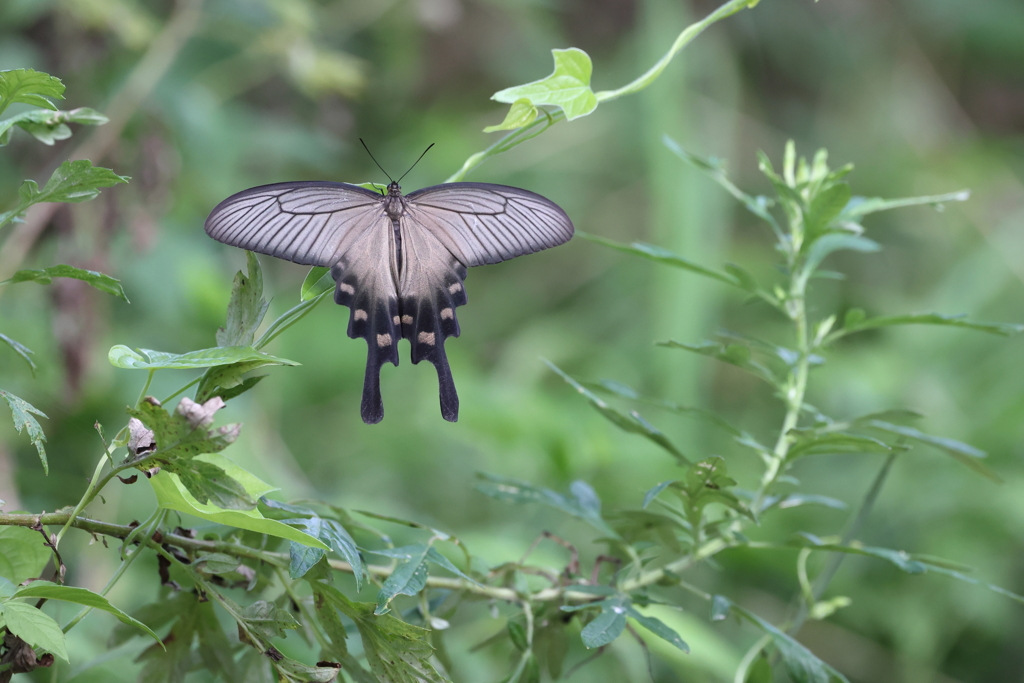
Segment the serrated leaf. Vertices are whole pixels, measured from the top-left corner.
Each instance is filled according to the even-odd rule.
[[[19,587],[14,597],[19,598],[40,598],[68,602],[102,610],[114,615],[120,622],[146,633],[159,643],[160,638],[145,624],[127,614],[109,602],[105,597],[84,588],[65,586],[46,581],[35,581],[26,586]]]
[[[44,469],[44,473],[48,475],[48,463],[43,443],[47,439],[34,415],[40,416],[48,419],[44,413],[19,397],[4,390],[0,389],[0,394],[7,402],[12,412],[12,417],[15,428],[19,435],[25,428],[31,442],[36,448]]]
[[[0,70],[0,112],[4,111],[10,104],[21,103],[52,110],[58,109],[48,98],[62,99],[65,88],[60,79],[45,73],[30,69]]]
[[[12,284],[29,281],[41,284],[50,284],[55,276],[80,280],[99,290],[129,302],[119,280],[99,272],[77,268],[67,265],[58,265],[42,269],[17,271],[12,277],[0,283],[0,285]]]
[[[662,432],[641,417],[639,413],[634,411],[627,415],[613,407],[575,380],[549,361],[544,360],[545,364],[555,372],[587,399],[590,404],[607,419],[624,431],[643,436],[667,451],[683,464],[689,464],[689,460]]]
[[[32,350],[13,339],[1,333],[0,334],[0,340],[12,348],[28,365],[34,377],[37,366],[31,357],[34,353]]]
[[[480,587],[481,584],[463,572],[446,557],[440,553],[437,549],[432,546],[428,550],[426,557],[427,561],[438,565],[450,572],[463,579]]]
[[[66,124],[73,123],[89,125],[101,125],[107,122],[107,118],[98,112],[89,108],[79,108],[68,111],[57,111],[31,110],[0,121],[0,146],[6,145],[9,141],[15,125],[21,128],[45,144],[52,145],[55,141],[65,139],[71,136],[71,130]]]
[[[557,106],[563,110],[567,120],[572,120],[589,114],[595,110],[598,103],[595,95],[590,86],[592,63],[586,52],[577,48],[551,50],[554,61],[554,71],[548,77],[526,84],[505,89],[494,94],[491,99],[500,102],[511,104],[524,100],[534,106],[545,105]]]
[[[250,346],[228,347],[219,347],[199,350],[183,354],[177,354],[145,349],[132,350],[122,345],[116,345],[109,350],[108,357],[109,362],[116,367],[127,369],[157,370],[162,369],[193,369],[215,367],[245,362],[249,363],[258,362],[267,364],[297,366],[296,362],[262,353]]]
[[[257,635],[268,640],[279,637],[286,638],[286,630],[299,628],[299,624],[289,612],[271,602],[261,600],[253,603],[241,610],[241,614],[247,626]]]
[[[335,283],[330,274],[330,268],[317,266],[312,268],[307,274],[300,288],[300,301],[304,302],[315,298],[335,288]]]
[[[354,621],[361,636],[367,661],[373,674],[380,683],[447,683],[446,679],[436,672],[429,660],[434,651],[427,640],[428,631],[401,621],[391,614],[375,616],[373,603],[354,603],[334,588],[318,583],[313,589],[332,606]]]
[[[377,603],[373,614],[378,615],[386,614],[390,609],[390,602],[398,595],[416,596],[425,587],[428,574],[426,563],[426,558],[429,548],[423,544],[416,544],[390,550],[389,556],[398,557],[400,552],[402,558],[382,586],[377,596]]]
[[[235,276],[227,312],[225,327],[218,330],[216,337],[218,347],[247,347],[253,344],[255,333],[263,319],[269,304],[263,297],[263,283],[261,267],[255,253],[246,250],[248,277],[240,271]]]
[[[604,534],[613,538],[618,538],[618,534],[608,525],[600,515],[581,506],[578,501],[546,488],[535,486],[527,482],[485,473],[478,473],[477,478],[483,481],[477,483],[475,488],[486,495],[501,500],[507,500],[519,503],[540,503],[554,508],[585,521]]]
[[[690,652],[689,646],[674,630],[655,617],[644,615],[639,612],[633,607],[629,607],[627,611],[628,615],[654,634],[686,653]]]
[[[228,510],[253,510],[256,506],[255,499],[248,495],[241,483],[231,477],[219,466],[193,458],[187,461],[177,460],[164,464],[166,470],[177,475],[180,482],[199,503],[212,505],[218,508]]]
[[[524,98],[513,102],[505,118],[500,124],[488,126],[483,129],[483,132],[488,133],[506,130],[513,130],[521,128],[533,122],[538,117],[538,110],[528,99]]]
[[[280,661],[274,661],[273,666],[280,671],[285,672],[289,676],[288,680],[294,680],[312,683],[331,683],[337,680],[340,673],[340,666],[310,666],[284,656]]]
[[[19,584],[28,579],[38,577],[51,557],[51,550],[44,545],[43,536],[36,531],[24,527],[10,526],[0,526],[0,577],[4,577],[14,584]]]
[[[147,397],[138,406],[127,410],[129,415],[139,420],[154,433],[157,449],[145,455],[169,467],[174,467],[178,461],[186,460],[200,454],[216,453],[224,449],[238,438],[241,424],[231,424],[213,429],[207,429],[213,420],[213,414],[225,404],[221,398],[213,398],[200,405],[187,397],[181,399],[173,414],[169,413],[152,397]],[[213,470],[208,470],[206,474],[217,475]]]
[[[33,647],[49,652],[69,662],[64,635],[59,625],[49,616],[33,606],[18,602],[9,601],[0,604],[0,615],[4,619],[7,630]]]
[[[319,561],[326,556],[327,550],[319,547],[312,547],[307,544],[293,542],[290,546],[289,551],[290,558],[289,571],[290,577],[294,579],[303,577]],[[298,518],[281,520],[281,524],[287,524],[298,527],[311,537],[323,540],[321,537],[324,520],[317,516],[307,518]]]
[[[41,191],[34,180],[26,180],[19,189],[19,202],[14,209],[0,214],[0,227],[10,221],[20,219],[30,206],[39,203],[54,202],[75,203],[87,201],[98,196],[101,188],[127,182],[129,177],[116,175],[112,170],[100,167],[94,167],[89,160],[64,161],[52,175]]]

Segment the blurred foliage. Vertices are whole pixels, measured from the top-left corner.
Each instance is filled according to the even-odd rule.
[[[0,250],[0,278],[61,263],[119,278],[131,305],[68,279],[43,288],[25,284],[0,298],[2,329],[36,352],[37,378],[9,347],[0,348],[3,387],[47,413],[48,479],[30,442],[0,419],[0,496],[11,509],[52,510],[78,501],[101,445],[92,424],[119,424],[140,390],[138,375],[108,365],[105,350],[116,344],[178,352],[212,347],[243,254],[210,241],[200,229],[206,213],[226,195],[253,185],[297,179],[381,180],[355,139],[364,137],[387,168],[404,166],[431,141],[438,144],[405,181],[410,188],[438,183],[492,141],[481,129],[501,122],[507,108],[487,100],[495,92],[548,74],[551,48],[575,46],[592,55],[596,90],[626,82],[664,53],[681,27],[716,7],[704,2],[449,0],[312,2],[11,0],[0,5],[0,69],[28,67],[62,76],[69,111],[88,104],[110,117],[110,124],[45,147],[16,130],[0,160],[0,206],[13,207],[23,178],[44,178],[78,152],[133,179],[92,202],[54,212],[33,237],[9,229]],[[764,0],[756,7],[710,29],[647,90],[488,161],[469,178],[539,190],[563,206],[580,229],[621,242],[654,242],[699,264],[735,263],[763,282],[773,278],[764,230],[661,144],[664,133],[699,155],[728,157],[736,186],[770,192],[752,160],[758,148],[778,160],[787,137],[857,165],[857,194],[892,197],[972,188],[970,202],[885,213],[870,220],[879,255],[837,254],[829,265],[848,279],[816,281],[812,312],[864,308],[872,318],[922,310],[1012,322],[1022,320],[1024,177],[1024,24],[1015,0],[863,3]],[[677,404],[710,409],[764,439],[782,419],[770,389],[738,369],[651,346],[662,338],[693,344],[724,327],[781,342],[784,330],[768,307],[747,305],[747,295],[574,239],[567,247],[470,273],[462,336],[447,347],[465,406],[456,426],[438,419],[433,371],[406,365],[383,374],[389,418],[373,429],[358,420],[364,350],[345,336],[345,312],[322,305],[266,350],[304,365],[282,369],[225,408],[226,420],[247,422],[231,451],[241,463],[294,498],[316,498],[414,520],[454,533],[492,564],[523,555],[541,527],[563,537],[586,538],[588,527],[546,508],[507,507],[474,490],[474,472],[486,471],[564,491],[572,480],[588,480],[609,509],[635,505],[652,482],[680,479],[677,463],[656,444],[619,432],[539,361],[543,355],[575,378],[610,379]],[[1022,417],[1020,340],[914,326],[866,330],[832,349],[808,401],[826,414],[847,417],[905,405],[924,413],[921,429],[976,445],[1004,482],[996,485],[923,448],[899,457],[860,539],[872,547],[901,548],[969,563],[981,579],[1021,592]],[[854,681],[1015,680],[1023,674],[1020,607],[980,588],[902,572],[872,558],[849,557],[829,593],[853,598],[851,605],[802,629],[799,640]],[[746,647],[762,634],[729,621],[708,624],[706,604],[679,597],[693,612],[650,611],[682,635],[692,654],[653,639],[656,680],[728,681]],[[776,624],[799,586],[796,550],[738,550],[700,571],[701,585]],[[513,648],[468,649],[504,626],[481,606],[460,614],[446,634],[464,680],[498,680],[507,670]],[[879,465],[863,455],[828,455],[795,464],[803,488],[856,506]],[[136,680],[141,638],[88,668],[82,664],[106,646],[105,628],[72,630],[62,680]],[[685,454],[733,453],[728,434],[668,409],[647,416]],[[117,565],[116,551],[69,533],[61,551],[78,557],[68,582],[99,591]],[[777,538],[803,529],[824,537],[840,531],[848,512],[808,505],[775,515],[756,535]],[[593,681],[644,680],[644,651],[624,637],[579,675]],[[129,613],[158,595],[156,559],[143,556],[109,598]],[[265,259],[265,285],[272,319],[296,303],[304,268]],[[112,487],[93,514],[121,521],[145,516],[153,505],[147,487]],[[730,457],[729,477],[755,489],[759,460]],[[212,633],[208,604],[174,629]],[[563,550],[542,543],[537,562],[564,565]],[[161,398],[178,386],[162,372],[149,391]],[[405,527],[389,529],[398,546],[414,540]],[[158,77],[151,92],[138,90],[139,73]],[[574,633],[569,660],[587,656]],[[587,567],[597,550],[580,542]]]

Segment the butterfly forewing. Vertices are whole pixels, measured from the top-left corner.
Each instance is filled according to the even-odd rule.
[[[350,308],[349,336],[366,339],[368,354],[361,415],[368,424],[381,421],[383,414],[378,372],[385,361],[398,365],[397,341],[402,336],[410,341],[414,364],[426,359],[437,368],[442,416],[451,421],[457,421],[459,402],[444,349],[445,338],[460,334],[455,309],[467,301],[463,283],[468,267],[498,262],[561,244],[572,238],[573,225],[562,209],[540,195],[514,187],[477,183],[455,183],[425,188],[402,198],[398,184],[393,182],[386,197],[354,185],[329,182],[291,182],[253,188],[231,196],[216,207],[206,221],[206,233],[221,242],[302,264],[330,267],[336,283],[335,301]]]
[[[559,245],[569,240],[573,233],[573,225],[562,209],[546,198],[528,191],[508,186],[479,183],[451,183],[418,190],[407,195],[409,206],[407,213],[415,224],[430,231],[467,267],[494,263]]]

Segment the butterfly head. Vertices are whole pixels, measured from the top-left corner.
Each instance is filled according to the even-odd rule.
[[[401,187],[397,181],[392,181],[387,187],[388,192],[388,196],[394,197],[398,196],[399,198],[402,194],[401,191]]]

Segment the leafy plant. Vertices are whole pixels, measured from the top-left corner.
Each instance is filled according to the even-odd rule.
[[[707,411],[644,395],[617,381],[581,382],[549,362],[549,366],[615,427],[658,445],[683,469],[679,477],[656,484],[629,510],[608,510],[588,482],[574,481],[565,493],[517,479],[481,473],[476,489],[483,495],[518,505],[541,505],[590,525],[604,550],[586,571],[573,543],[541,531],[537,540],[562,545],[570,557],[563,567],[544,566],[526,556],[490,566],[456,536],[421,523],[315,501],[280,501],[268,497],[275,489],[224,456],[242,430],[241,424],[215,425],[219,410],[268,376],[252,372],[297,364],[262,350],[318,305],[333,287],[325,268],[312,268],[299,292],[299,303],[267,325],[262,270],[253,253],[234,281],[223,327],[213,334],[217,346],[179,353],[115,345],[107,356],[115,368],[145,372],[138,398],[126,411],[125,423],[100,454],[86,490],[73,508],[43,514],[0,513],[0,626],[7,634],[0,649],[0,681],[68,657],[64,636],[95,608],[111,613],[121,622],[109,642],[116,647],[142,635],[154,640],[138,647],[143,681],[180,681],[199,668],[225,680],[434,682],[456,679],[444,633],[469,603],[489,603],[504,625],[478,647],[502,643],[513,654],[504,683],[566,679],[625,633],[640,642],[658,638],[680,652],[690,652],[685,636],[650,611],[679,609],[683,592],[706,601],[709,622],[734,618],[762,633],[737,670],[736,681],[770,681],[784,673],[795,681],[847,680],[793,637],[805,619],[824,619],[850,602],[846,596],[823,598],[840,560],[848,553],[880,559],[909,574],[938,573],[977,584],[957,563],[859,543],[863,522],[898,456],[917,444],[935,448],[993,479],[979,449],[905,425],[917,414],[901,410],[842,418],[828,417],[805,402],[812,372],[850,334],[884,326],[918,324],[953,326],[996,334],[1014,334],[1024,328],[935,314],[869,317],[858,308],[818,318],[810,315],[806,298],[825,260],[838,251],[876,252],[882,245],[865,237],[861,220],[875,212],[906,206],[965,200],[966,193],[892,200],[855,198],[845,178],[853,167],[829,168],[824,150],[806,161],[790,143],[778,174],[764,155],[759,165],[776,192],[773,198],[749,196],[732,183],[719,163],[692,155],[667,139],[667,149],[706,174],[769,226],[783,259],[779,282],[763,283],[737,265],[710,268],[654,245],[583,236],[625,254],[711,278],[776,311],[789,326],[790,338],[778,343],[728,331],[712,341],[666,340],[659,345],[730,364],[770,385],[785,411],[772,443]],[[653,83],[679,51],[710,25],[754,4],[757,0],[732,0],[682,32],[665,56],[638,78],[619,89],[593,92],[591,58],[580,49],[554,50],[555,71],[544,79],[500,91],[493,98],[511,105],[504,122],[488,129],[510,131],[489,148],[471,156],[449,180],[459,180],[484,160]],[[844,509],[845,503],[799,488],[789,473],[807,458],[834,453],[882,455],[885,462],[841,538],[805,534],[769,541],[751,541],[746,532],[783,510],[806,504]],[[773,624],[731,598],[702,590],[694,570],[730,549],[792,551],[799,583],[798,608],[784,623]],[[120,541],[120,564],[100,593],[63,585],[66,564],[59,545],[70,528]],[[14,208],[0,216],[0,228],[40,201],[82,201],[124,178],[77,160],[65,163],[42,188],[27,180]],[[733,438],[735,454],[685,453],[637,410],[618,408],[619,403],[648,405],[705,419]],[[86,510],[116,479],[125,486],[148,481],[157,505],[142,523],[120,524],[90,518]],[[142,553],[157,557],[160,598],[129,615],[104,598]],[[0,74],[0,113],[13,101],[51,110],[63,88],[57,79],[28,70]],[[6,142],[17,126],[45,142],[66,136],[68,122],[102,123],[92,110],[14,116],[0,126],[0,141]],[[72,276],[128,301],[116,280],[99,273],[57,266],[18,272],[2,285]],[[10,393],[1,392],[45,460],[37,409]],[[743,489],[727,466],[752,452],[764,466],[756,487]],[[148,395],[155,373],[172,371],[192,376],[162,400]],[[83,608],[63,625],[41,609],[51,599],[77,604]],[[203,521],[203,530],[169,525],[170,511]],[[827,552],[831,562],[811,581],[807,558]],[[386,529],[399,525],[413,541],[397,547]],[[6,337],[0,337],[33,368],[30,350]],[[50,560],[56,566],[51,581],[37,580]],[[340,588],[342,575],[352,577],[353,598]],[[993,585],[987,587],[1020,602],[1023,598]]]

